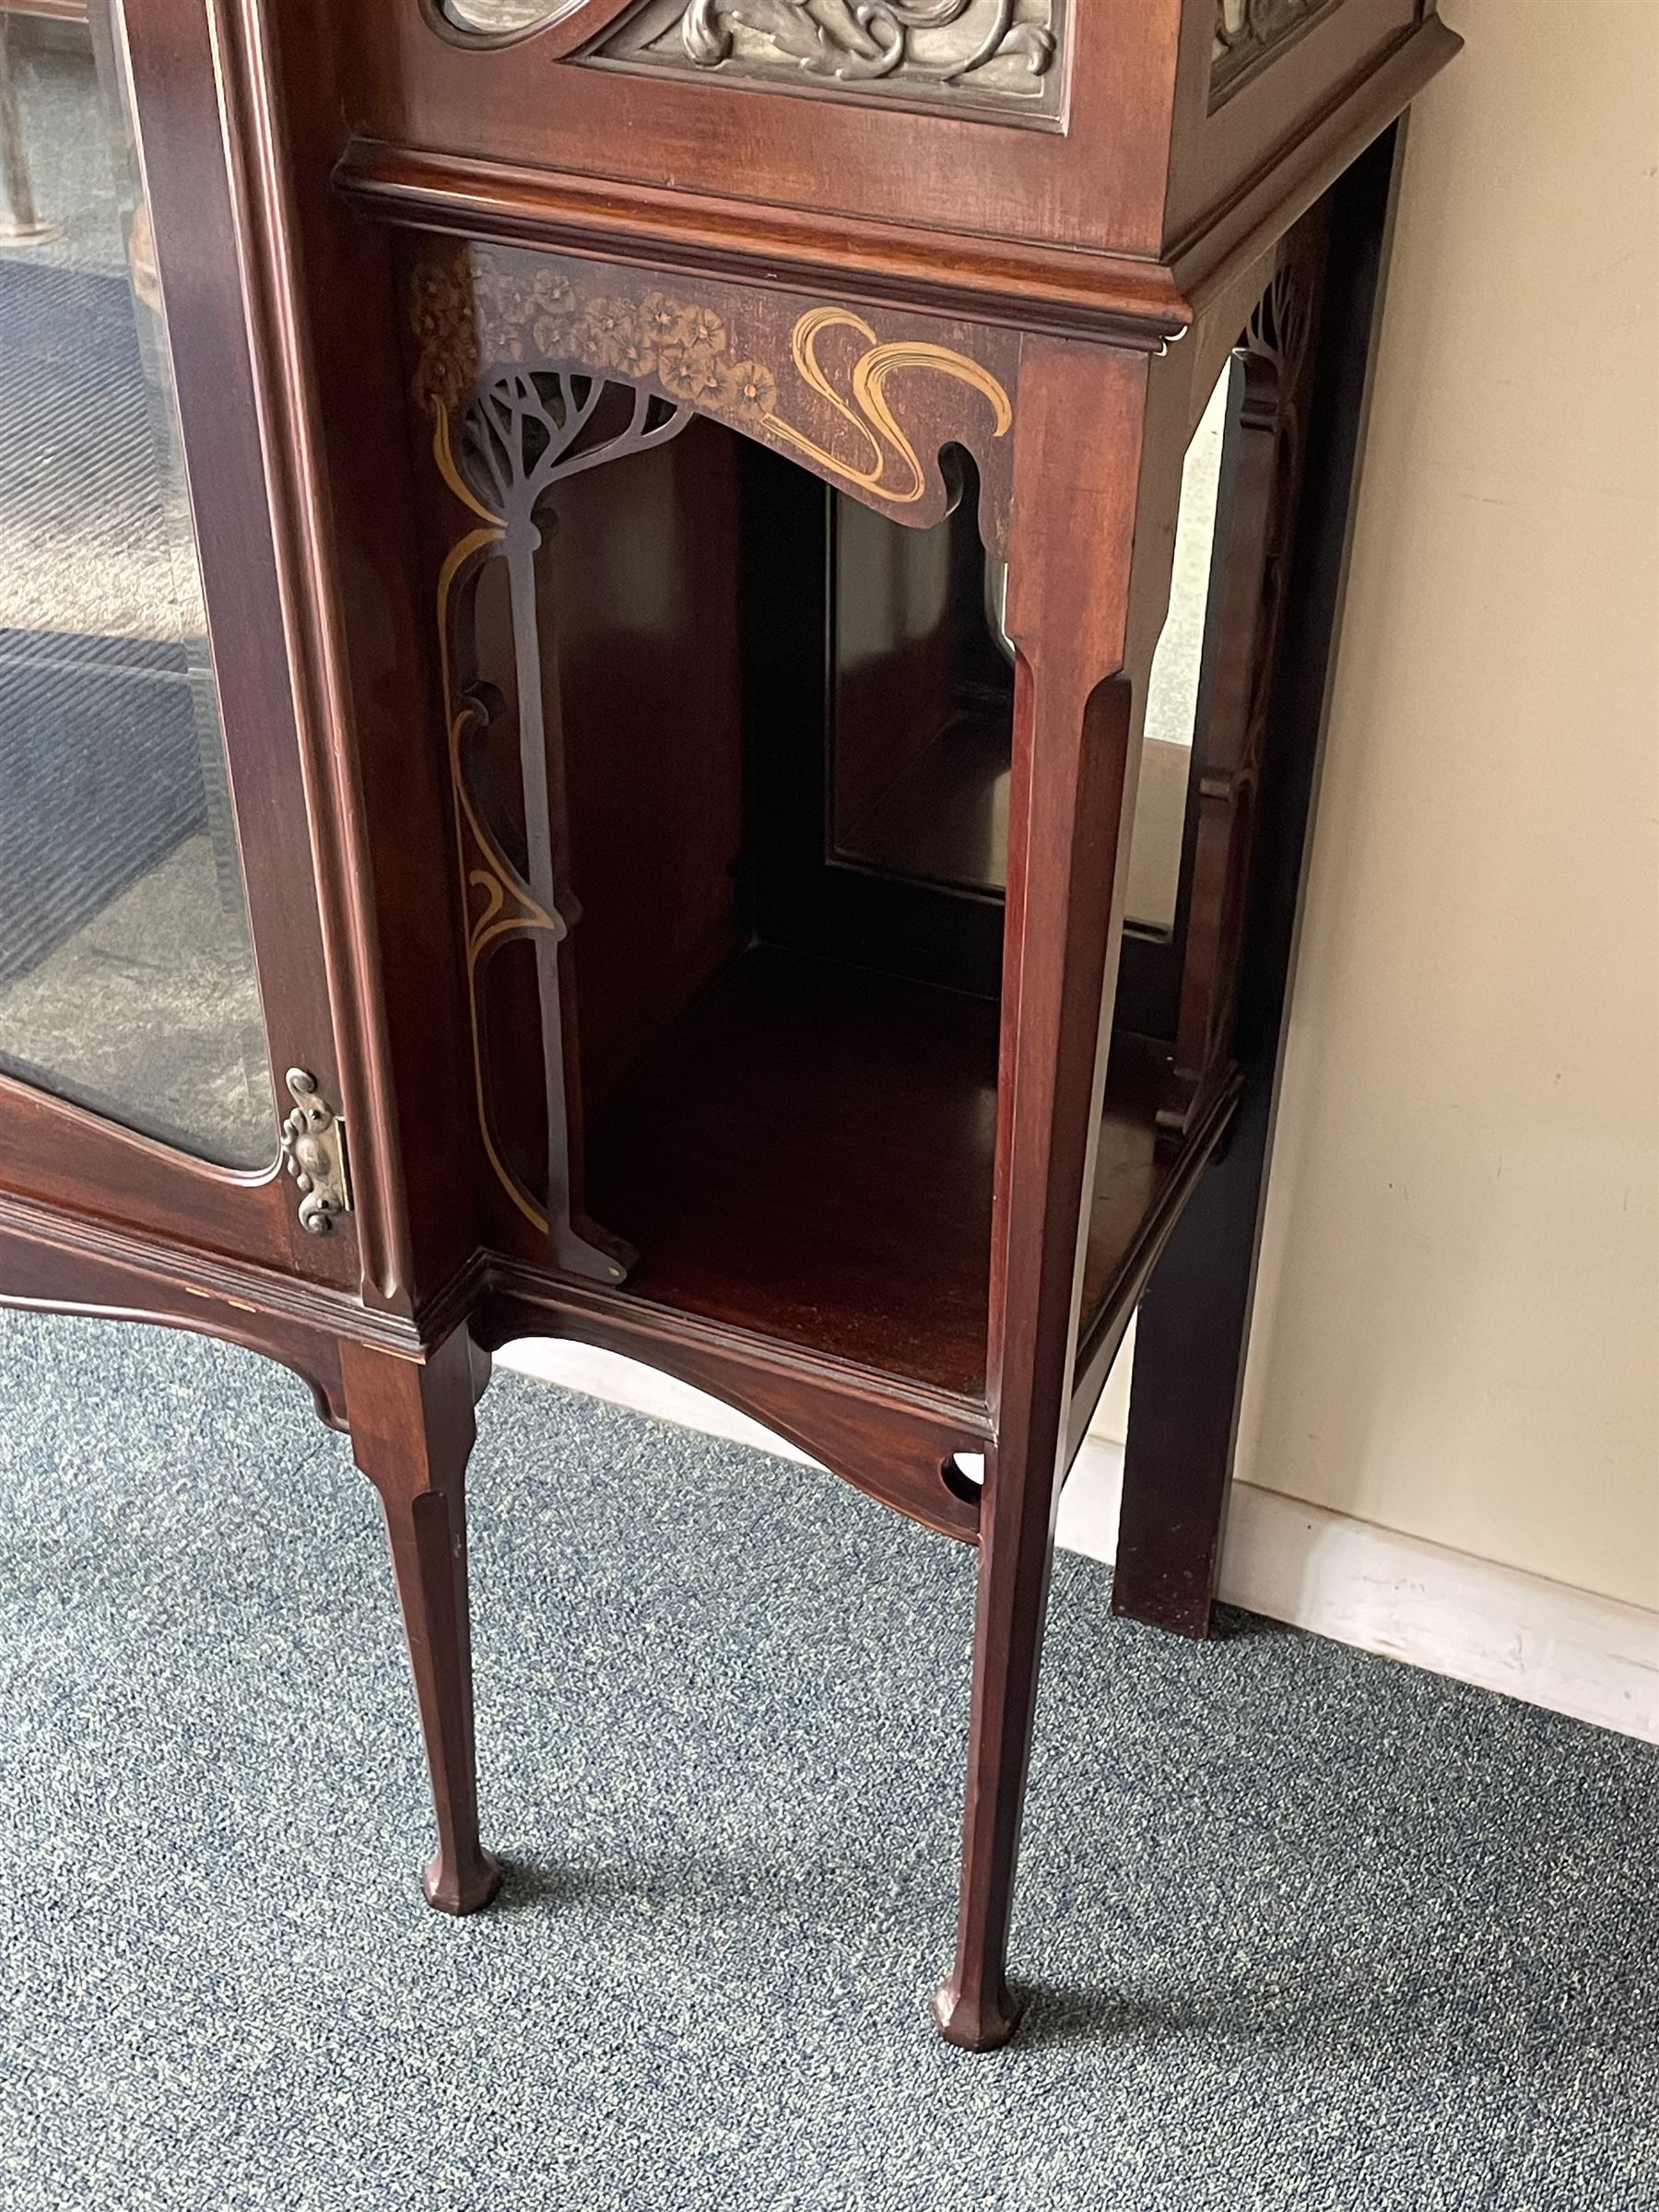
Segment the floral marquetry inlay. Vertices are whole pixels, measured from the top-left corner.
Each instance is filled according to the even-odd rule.
[[[1008,392],[991,370],[954,347],[915,337],[883,342],[869,324],[851,309],[815,305],[794,320],[785,370],[748,354],[716,307],[653,288],[634,299],[602,290],[580,293],[560,264],[498,263],[480,252],[471,264],[424,264],[416,274],[411,310],[418,350],[417,395],[433,410],[442,462],[449,460],[450,418],[468,393],[483,393],[471,416],[473,453],[488,456],[488,402],[491,382],[520,364],[571,368],[635,385],[651,382],[677,405],[726,418],[846,485],[892,506],[912,506],[926,497],[934,477],[891,406],[888,388],[896,377],[920,370],[966,387],[989,406],[993,438],[1005,438],[1013,418]],[[832,437],[805,426],[782,394],[782,377],[818,405]],[[840,358],[832,368],[824,356],[832,342]]]

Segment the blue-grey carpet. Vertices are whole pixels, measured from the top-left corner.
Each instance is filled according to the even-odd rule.
[[[1659,2205],[1659,1772],[1651,1751],[1540,1712],[1253,1621],[1202,1650],[1112,1621],[1103,1572],[1060,1562],[1018,1918],[1018,1967],[1039,1991],[1021,2042],[989,2059],[942,2049],[924,2011],[950,1930],[971,1559],[820,1476],[502,1377],[486,1398],[472,1496],[482,1773],[489,1835],[515,1868],[501,1907],[464,1924],[429,1914],[415,1884],[429,1830],[411,1700],[372,1496],[295,1380],[232,1349],[117,1325],[0,1315],[0,2198],[10,2212],[571,2212],[1008,2207],[1010,2212],[1634,2212]]]

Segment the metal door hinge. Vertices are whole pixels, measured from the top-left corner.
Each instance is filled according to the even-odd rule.
[[[330,1234],[336,1216],[352,1210],[347,1159],[345,1124],[334,1107],[322,1096],[317,1079],[302,1068],[288,1069],[285,1082],[296,1104],[283,1124],[281,1145],[287,1168],[301,1194],[298,1218],[309,1234]]]

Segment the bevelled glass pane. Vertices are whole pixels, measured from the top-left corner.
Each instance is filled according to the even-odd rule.
[[[0,10],[0,1068],[218,1163],[253,1168],[275,1155],[275,1116],[150,231],[107,24],[95,0],[93,27]]]

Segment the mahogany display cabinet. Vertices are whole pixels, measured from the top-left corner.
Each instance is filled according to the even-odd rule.
[[[1458,43],[1422,0],[3,0],[0,46],[0,1299],[206,1330],[297,1369],[383,1500],[431,1773],[439,1839],[427,1894],[456,1913],[485,1905],[499,1876],[477,1837],[463,1479],[492,1347],[537,1333],[606,1346],[716,1394],[979,1559],[959,1929],[935,2012],[950,2041],[992,2047],[1015,2026],[1005,1960],[1057,1496],[1132,1313],[1140,1313],[1115,1606],[1194,1635],[1208,1628],[1243,1351],[1288,962],[1403,112]]]

